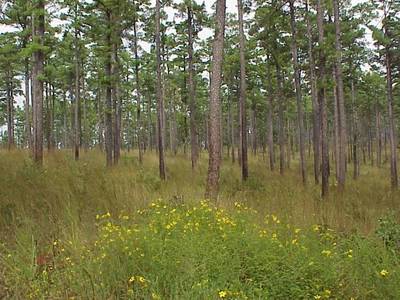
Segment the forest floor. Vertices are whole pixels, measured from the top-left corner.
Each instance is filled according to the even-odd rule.
[[[57,152],[46,155],[43,169],[37,169],[24,151],[0,152],[0,298],[67,299],[287,299],[400,299],[400,226],[398,220],[400,192],[391,192],[388,167],[378,168],[362,164],[360,177],[356,182],[349,177],[344,194],[336,193],[333,175],[330,199],[320,200],[320,187],[313,185],[313,177],[309,169],[309,185],[303,188],[295,160],[283,176],[269,170],[262,154],[250,157],[249,164],[250,176],[247,182],[241,182],[239,166],[226,157],[222,165],[220,197],[216,204],[203,200],[207,168],[207,155],[203,152],[197,170],[192,172],[189,157],[183,154],[176,156],[166,155],[167,181],[162,182],[159,178],[156,153],[146,153],[143,166],[139,165],[136,153],[123,153],[119,166],[106,170],[104,155],[97,151],[84,152],[76,163],[69,152]]]

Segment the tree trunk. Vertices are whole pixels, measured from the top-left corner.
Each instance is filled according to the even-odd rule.
[[[306,185],[307,181],[306,165],[305,158],[305,143],[304,120],[303,105],[302,98],[300,78],[300,72],[298,64],[297,42],[296,40],[297,32],[296,28],[295,17],[294,0],[290,0],[289,3],[290,6],[291,26],[292,39],[291,48],[294,70],[295,85],[296,95],[297,108],[298,130],[299,139],[300,161],[300,166],[303,184]]]
[[[25,92],[24,90],[25,96],[24,110],[25,116],[25,142],[26,146],[30,149],[32,148],[32,142],[31,127],[30,104],[30,93],[29,82],[30,78],[29,65],[29,60],[27,57],[25,60],[25,65],[24,84]]]
[[[338,183],[339,191],[343,191],[345,186],[346,160],[346,121],[344,99],[343,83],[342,66],[342,51],[341,38],[340,15],[339,0],[333,0],[334,15],[335,31],[335,51],[336,49],[335,73],[337,88],[338,127],[339,139],[338,144],[339,148],[338,159]]]
[[[219,187],[220,163],[220,145],[221,141],[220,136],[220,90],[222,78],[222,68],[224,49],[225,16],[226,6],[226,0],[217,0],[216,4],[215,37],[214,37],[212,53],[213,53],[212,66],[212,71],[210,81],[210,97],[209,120],[209,132],[210,136],[209,145],[209,162],[207,179],[206,192],[205,194],[206,198],[217,199]]]
[[[194,169],[197,163],[199,150],[198,147],[198,141],[197,139],[198,135],[196,125],[197,121],[195,91],[194,78],[195,74],[194,73],[193,50],[193,16],[192,1],[189,2],[187,9],[187,15],[188,37],[188,92],[190,116],[190,130],[191,152],[191,161],[192,169]]]
[[[160,0],[156,0],[156,27],[155,36],[156,42],[157,78],[157,82],[156,93],[158,105],[157,106],[157,125],[158,133],[157,131],[158,139],[158,143],[159,165],[159,172],[161,180],[165,180],[166,176],[165,175],[164,148],[163,149],[164,144],[163,137],[163,114],[164,108],[162,87],[161,56],[161,49],[160,26]]]
[[[14,91],[13,80],[12,71],[7,71],[7,122],[8,144],[8,150],[9,150],[13,149],[15,145],[14,134],[14,94],[13,89]]]
[[[33,67],[32,74],[33,96],[33,160],[41,166],[43,163],[43,82],[41,78],[44,71],[44,54],[42,49],[38,48],[33,54]],[[32,18],[32,34],[41,46],[43,46],[44,40],[45,23],[44,18],[45,5],[43,0],[38,0],[36,3]]]
[[[340,139],[339,135],[339,131],[338,100],[338,88],[336,80],[336,75],[335,66],[333,66],[333,79],[335,83],[333,90],[334,97],[333,101],[334,107],[334,117],[333,121],[334,133],[334,142],[333,146],[335,163],[335,172],[336,180],[339,181],[339,151],[340,153],[339,144]]]
[[[352,100],[353,116],[353,179],[357,179],[359,175],[360,171],[360,167],[358,153],[358,119],[357,112],[355,104],[356,99],[355,94],[355,90],[354,81],[352,78],[351,83],[351,96]]]
[[[382,132],[381,125],[381,114],[380,110],[379,105],[380,104],[376,103],[376,140],[377,138],[376,144],[377,142],[376,148],[377,154],[376,152],[377,160],[377,166],[380,168],[382,164],[382,135],[381,130]]]
[[[119,79],[120,81],[119,62],[118,52],[119,44],[119,31],[116,31],[113,39],[112,46],[112,72],[111,70],[112,76],[112,96],[114,111],[114,164],[117,165],[119,161],[120,157],[121,141],[121,100],[119,86],[120,86]]]
[[[111,39],[111,16],[109,12],[107,12],[108,29],[106,33],[106,43],[110,49],[107,54],[107,58],[105,64],[105,76],[107,80],[106,90],[105,109],[105,139],[106,161],[107,167],[111,167],[113,164],[113,139],[112,116],[112,93],[111,70],[111,60],[112,62],[111,48],[112,44]]]
[[[313,47],[312,30],[309,13],[308,4],[308,0],[306,0],[307,27],[308,51],[309,61],[310,77],[311,93],[313,113],[313,147],[314,169],[314,176],[315,184],[319,184],[320,168],[320,126],[319,105],[318,100],[317,93],[314,56],[313,53]]]
[[[274,170],[275,160],[274,148],[273,137],[273,106],[274,96],[271,72],[270,68],[270,64],[268,61],[267,70],[268,92],[268,99],[267,104],[268,108],[267,123],[267,138],[268,144],[269,158],[269,162],[270,170],[272,171]]]
[[[75,86],[74,121],[74,154],[75,160],[79,160],[80,142],[80,121],[79,117],[80,113],[80,100],[81,102],[80,95],[80,51],[78,43],[79,43],[79,39],[78,32],[77,28],[75,28]]]
[[[326,60],[324,51],[323,46],[325,41],[324,34],[324,20],[323,22],[324,11],[323,7],[322,0],[317,0],[317,23],[318,27],[319,54],[319,72],[318,77],[319,81],[318,88],[318,97],[319,107],[320,125],[321,131],[320,135],[321,139],[321,144],[322,158],[321,162],[322,172],[322,186],[321,197],[326,198],[329,194],[329,149],[327,131],[327,115],[326,111],[325,88],[326,81],[325,66]]]
[[[139,66],[140,62],[138,52],[138,46],[137,25],[137,21],[136,17],[138,4],[134,3],[135,7],[135,14],[133,26],[134,34],[134,41],[133,47],[134,45],[135,69],[136,90],[137,102],[136,112],[137,120],[137,137],[138,145],[139,159],[139,163],[142,164],[143,162],[143,157],[142,134],[141,111],[141,89],[139,73]]]
[[[241,116],[240,120],[241,142],[241,162],[242,176],[242,180],[247,180],[248,176],[248,167],[247,144],[247,130],[246,107],[246,72],[245,49],[245,40],[243,24],[243,5],[242,0],[238,0],[238,2],[239,34],[240,70],[240,91],[239,98],[240,112]]]
[[[285,164],[285,145],[284,120],[283,87],[282,76],[280,67],[278,63],[276,65],[276,72],[278,88],[279,108],[278,116],[279,122],[278,120],[279,126],[279,146],[280,154],[279,158],[280,162],[280,174],[282,175],[284,174]]]
[[[390,153],[390,158],[391,180],[391,185],[393,189],[397,189],[398,185],[397,162],[397,146],[396,137],[394,116],[393,109],[393,90],[392,81],[391,58],[391,54],[389,49],[387,45],[386,50],[386,69],[387,91],[388,118],[389,124],[389,131]]]
[[[65,91],[63,94],[63,147],[65,150],[68,146],[67,135],[68,130],[67,123],[67,116],[68,112],[67,105],[67,99]]]

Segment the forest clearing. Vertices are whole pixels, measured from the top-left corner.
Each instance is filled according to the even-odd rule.
[[[0,0],[0,299],[279,299],[286,300],[297,299],[400,299],[400,197],[398,167],[400,104],[400,0]]]

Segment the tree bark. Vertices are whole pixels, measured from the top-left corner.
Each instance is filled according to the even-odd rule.
[[[240,89],[239,100],[241,119],[240,117],[241,144],[241,160],[242,180],[246,181],[248,177],[248,166],[247,143],[247,129],[246,106],[246,71],[245,48],[245,41],[243,21],[243,5],[242,0],[238,0],[237,4],[238,6],[239,40],[240,66]]]
[[[119,44],[119,31],[116,31],[113,39],[112,46],[112,91],[112,96],[114,111],[114,144],[113,142],[114,150],[114,163],[116,166],[119,162],[120,157],[121,141],[121,100],[119,86],[120,86],[119,79],[120,81],[119,62],[118,52]],[[116,19],[115,22],[119,22]]]
[[[272,171],[274,170],[275,160],[274,148],[273,137],[273,106],[274,96],[271,72],[270,68],[270,64],[269,61],[267,67],[268,95],[268,99],[267,104],[268,108],[267,123],[267,138],[268,144],[269,158],[269,162],[270,170]]]
[[[391,59],[391,55],[390,50],[388,46],[386,46],[386,69],[387,91],[388,118],[389,124],[389,131],[390,153],[390,158],[391,180],[391,185],[393,189],[397,189],[398,187],[397,160],[397,147],[395,125],[393,109],[393,89],[392,80]]]
[[[313,51],[313,47],[312,30],[309,13],[308,4],[308,0],[306,0],[306,15],[308,47],[309,65],[310,79],[311,93],[313,113],[313,148],[314,170],[314,178],[315,184],[319,184],[320,168],[320,125],[319,106],[317,94],[316,78],[315,71],[315,65]]]
[[[339,126],[338,131],[339,135],[338,148],[339,151],[338,156],[338,183],[339,191],[343,191],[345,186],[346,166],[346,121],[344,99],[342,65],[342,55],[341,34],[340,17],[340,13],[339,0],[333,0],[334,15],[335,31],[335,51],[336,49],[335,73],[337,88],[337,94],[338,126]]]
[[[319,56],[318,93],[319,111],[321,134],[320,132],[321,141],[322,161],[321,159],[322,179],[322,187],[321,194],[322,198],[326,198],[329,194],[329,149],[328,140],[326,104],[325,93],[325,85],[326,81],[325,66],[326,61],[324,48],[323,50],[325,40],[324,35],[324,10],[322,0],[317,0],[317,24],[318,30],[319,52]]]
[[[221,141],[220,136],[220,90],[222,78],[222,68],[224,49],[225,16],[226,6],[226,0],[217,0],[216,5],[215,35],[213,43],[212,56],[212,71],[210,81],[210,97],[209,120],[209,162],[205,197],[212,199],[217,199],[219,188],[220,164],[220,145]]]
[[[133,25],[134,35],[134,42],[133,46],[135,61],[135,73],[137,104],[136,110],[137,124],[137,135],[139,163],[142,164],[143,162],[143,154],[142,137],[142,133],[141,110],[141,91],[139,67],[140,62],[138,52],[138,46],[137,23],[137,10],[138,4],[134,3],[135,7],[135,13]]]
[[[26,146],[30,149],[32,148],[32,140],[31,125],[30,104],[30,92],[29,83],[30,77],[29,64],[29,60],[27,57],[25,60],[25,72],[24,76],[25,100],[24,106],[25,120],[25,142]]]
[[[41,78],[44,71],[44,54],[42,49],[38,48],[33,54],[33,67],[32,74],[33,96],[33,160],[39,165],[43,165],[43,82]],[[45,23],[44,20],[45,5],[43,0],[37,0],[32,18],[32,35],[34,40],[41,46],[43,46],[44,40]]]
[[[79,160],[80,150],[80,117],[79,119],[80,111],[80,100],[81,102],[80,95],[80,51],[78,43],[79,43],[78,29],[75,28],[74,44],[75,50],[75,83],[74,116],[74,154],[75,160]],[[77,10],[77,7],[74,8]]]
[[[196,111],[195,87],[194,82],[194,76],[193,47],[193,14],[192,1],[189,1],[189,4],[187,8],[187,15],[188,37],[188,92],[190,116],[190,130],[191,152],[191,161],[192,169],[195,169],[198,159],[199,148],[198,145],[198,135],[196,125],[197,120]]]
[[[278,63],[276,63],[276,71],[278,91],[279,105],[278,119],[279,127],[279,149],[280,153],[279,157],[280,167],[280,174],[284,176],[285,162],[285,140],[284,119],[283,88],[283,81],[282,76],[281,69]]]
[[[157,99],[158,104],[157,107],[157,123],[158,133],[157,131],[158,139],[158,143],[159,165],[159,172],[161,180],[165,180],[166,177],[165,172],[164,144],[163,137],[164,137],[163,130],[163,114],[164,108],[162,86],[161,54],[161,48],[160,25],[160,0],[156,0],[156,28],[155,33],[156,45],[157,75],[157,85],[156,89]]]
[[[12,71],[8,71],[7,78],[7,123],[8,145],[8,150],[9,150],[13,149],[15,145],[14,134],[14,91],[13,80]]]
[[[111,50],[112,43],[111,38],[111,17],[110,12],[107,12],[107,17],[108,29],[106,35],[106,43],[109,49],[106,55],[107,56],[105,64],[105,75],[107,82],[106,88],[105,111],[105,139],[106,161],[107,167],[111,167],[113,164],[113,139],[112,116],[112,89],[111,68],[112,62],[111,64],[112,59]]]
[[[297,43],[296,39],[297,33],[295,19],[295,15],[294,0],[289,1],[290,8],[291,30],[292,38],[291,49],[294,69],[294,73],[296,96],[297,107],[298,131],[299,139],[300,161],[300,168],[302,177],[302,181],[305,186],[307,182],[306,164],[305,159],[305,141],[304,122],[304,118],[302,98],[300,79],[300,72],[298,62]]]

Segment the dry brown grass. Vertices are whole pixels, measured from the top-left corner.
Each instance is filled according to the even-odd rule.
[[[44,169],[38,169],[31,161],[25,151],[0,151],[0,222],[1,230],[12,234],[20,228],[26,225],[44,238],[62,233],[87,236],[91,231],[94,215],[108,211],[117,214],[122,211],[132,211],[144,206],[149,202],[160,198],[167,201],[178,202],[189,202],[203,200],[205,179],[207,168],[207,155],[203,152],[197,170],[192,171],[188,157],[183,154],[177,156],[167,155],[167,181],[161,182],[158,177],[157,157],[155,153],[146,153],[143,166],[138,165],[136,152],[124,153],[119,166],[106,170],[103,154],[97,151],[84,152],[80,161],[75,162],[68,151],[59,151],[46,155]],[[319,223],[328,225],[344,232],[359,232],[367,234],[373,231],[377,220],[389,210],[397,210],[400,199],[400,192],[391,192],[387,167],[380,169],[362,165],[360,180],[354,181],[349,177],[345,193],[340,196],[335,190],[333,178],[331,196],[328,200],[321,200],[319,196],[319,187],[310,182],[307,187],[303,187],[295,162],[283,177],[277,172],[270,172],[265,161],[260,157],[249,157],[250,178],[246,183],[241,182],[238,164],[233,165],[228,158],[224,160],[221,173],[221,187],[218,205],[229,208],[235,201],[244,202],[264,214],[276,214],[290,222],[302,226]],[[310,173],[309,181],[313,180]]]

